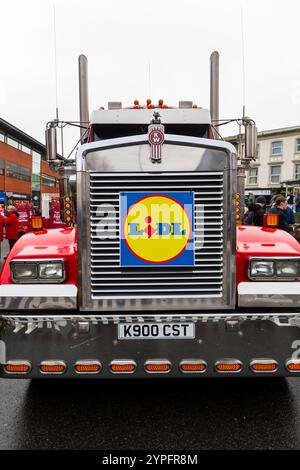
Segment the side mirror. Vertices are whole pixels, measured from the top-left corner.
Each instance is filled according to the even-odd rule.
[[[45,135],[46,145],[46,157],[48,162],[52,161],[57,159],[57,140],[56,127],[54,127],[50,122],[50,126],[46,129]]]
[[[245,134],[245,158],[248,159],[256,159],[257,155],[257,128],[254,121],[248,118],[244,118]]]

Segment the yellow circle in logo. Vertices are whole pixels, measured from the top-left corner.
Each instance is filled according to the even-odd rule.
[[[188,214],[180,203],[171,197],[164,195],[155,195],[153,196],[146,196],[139,200],[130,207],[124,219],[123,231],[126,244],[130,251],[136,256],[142,260],[151,263],[166,263],[178,257],[186,248],[192,234],[192,230],[190,218]]]

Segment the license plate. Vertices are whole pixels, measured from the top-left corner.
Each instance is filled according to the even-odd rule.
[[[126,339],[130,340],[137,339],[195,339],[195,323],[129,323],[123,324],[122,323],[118,325],[118,339]]]

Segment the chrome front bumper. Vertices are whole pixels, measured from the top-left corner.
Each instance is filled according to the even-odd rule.
[[[10,284],[5,285],[0,285],[0,310],[4,311],[19,310],[64,310],[77,309],[77,286],[65,284],[60,285],[46,284],[26,284],[22,285]],[[243,282],[238,285],[238,307],[247,308],[264,308],[268,309],[287,308],[300,308],[300,282],[255,282]],[[197,317],[201,316],[204,312],[195,312],[188,314],[183,311],[180,317],[191,316]],[[122,308],[120,306],[120,312],[112,315],[107,312],[109,316],[117,317],[121,314]],[[133,316],[140,317],[139,313],[135,312]],[[124,316],[128,316],[128,313],[124,312]],[[155,317],[162,316],[158,313]],[[145,311],[141,315],[145,317]],[[171,315],[166,313],[167,316]]]
[[[65,284],[25,284],[21,285],[17,284],[7,284],[3,285],[0,285],[0,310],[22,310],[39,309],[43,310],[76,309],[77,307],[77,288],[75,285]]]
[[[300,282],[243,282],[238,285],[238,306],[246,308],[300,308]]]
[[[115,361],[133,361],[136,365],[136,371],[129,377],[136,378],[154,377],[145,370],[146,361],[168,361],[172,366],[172,370],[165,376],[177,378],[186,376],[179,368],[182,361],[202,360],[207,364],[207,370],[200,376],[207,377],[225,376],[216,370],[216,363],[230,360],[239,361],[242,365],[239,376],[255,376],[250,368],[253,360],[276,361],[278,368],[270,375],[283,376],[292,375],[285,365],[293,359],[300,361],[300,313],[278,313],[270,311],[256,314],[216,312],[212,314],[203,314],[198,317],[186,317],[186,321],[195,322],[195,339],[145,339],[129,341],[120,339],[118,333],[118,323],[152,321],[168,322],[176,320],[180,322],[185,320],[180,316],[146,318],[140,317],[109,317],[85,315],[80,317],[70,313],[56,315],[46,312],[40,316],[34,316],[36,312],[29,312],[25,315],[0,315],[0,377],[9,378],[52,378],[58,376],[64,378],[89,378],[88,374],[78,375],[74,369],[75,364],[81,361],[98,361],[102,366],[101,372],[92,376],[96,378],[128,377],[127,374],[112,373],[109,366]],[[45,361],[63,363],[67,366],[64,373],[46,375],[39,370],[39,365]],[[5,372],[4,364],[27,361],[32,366],[30,372],[23,375]],[[259,376],[269,376],[269,372],[263,373],[259,372]],[[298,370],[293,375],[300,375]]]

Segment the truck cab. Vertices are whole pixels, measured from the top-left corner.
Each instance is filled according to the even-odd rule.
[[[237,154],[231,144],[217,138],[210,112],[182,101],[177,109],[158,103],[147,102],[144,107],[136,103],[129,109],[114,103],[91,114],[89,126],[77,151],[74,165],[77,226],[41,231],[24,235],[14,246],[3,266],[0,279],[0,350],[1,376],[8,378],[89,378],[131,377],[136,378],[157,377],[283,376],[300,374],[300,245],[290,234],[272,227],[247,227],[240,224],[240,195],[237,188]]]

